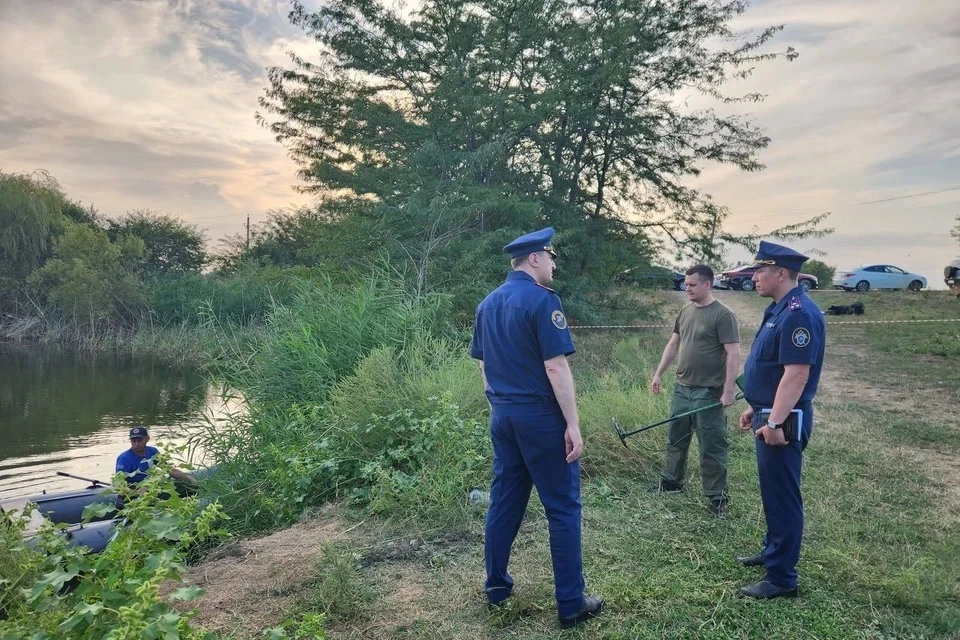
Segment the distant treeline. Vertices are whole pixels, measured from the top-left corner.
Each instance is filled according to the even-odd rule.
[[[383,204],[363,197],[322,200],[314,207],[271,212],[266,223],[254,228],[249,241],[238,236],[225,239],[213,253],[203,232],[173,215],[138,209],[112,219],[69,198],[54,178],[43,171],[29,175],[0,173],[0,313],[7,322],[31,318],[27,336],[57,327],[88,334],[135,331],[148,323],[151,327],[202,323],[206,318],[238,326],[265,319],[272,308],[315,284],[325,287],[349,287],[375,273],[397,282],[413,295],[450,294],[453,316],[466,324],[478,300],[501,280],[508,266],[500,248],[518,234],[551,220],[517,213],[515,225],[506,211],[496,220],[488,214],[477,224],[429,224],[385,211]],[[557,281],[571,316],[585,322],[637,314],[635,304],[611,287],[625,269],[643,269],[658,262],[666,247],[649,234],[631,230],[617,221],[570,217],[558,229],[559,265]],[[705,258],[702,243],[689,237],[687,262]],[[712,245],[704,252],[721,261],[723,251]]]

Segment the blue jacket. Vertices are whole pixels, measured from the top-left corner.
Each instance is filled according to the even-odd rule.
[[[559,297],[555,291],[539,284],[528,274],[522,271],[513,271],[507,277],[504,283],[485,298],[477,308],[471,352],[471,357],[483,361],[487,384],[486,393],[493,407],[559,408],[544,366],[545,361],[560,355],[571,355],[575,350]]]
[[[152,458],[158,454],[158,449],[147,445],[144,457],[137,456],[131,449],[126,450],[118,456],[116,463],[116,472],[121,472],[134,475],[128,476],[127,481],[132,484],[143,481],[146,477],[146,473],[152,464]]]
[[[809,403],[815,396],[819,382],[824,355],[826,338],[824,318],[820,308],[797,286],[777,303],[772,303],[768,306],[744,367],[745,382],[744,389],[745,398],[754,407],[771,407],[784,372],[784,364],[811,364],[809,377],[798,404]]]

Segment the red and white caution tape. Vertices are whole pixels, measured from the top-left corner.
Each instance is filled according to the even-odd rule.
[[[960,318],[952,318],[950,319],[924,319],[902,320],[874,320],[852,321],[834,321],[825,323],[828,326],[855,325],[890,324],[911,324],[934,323],[943,323],[960,322]],[[599,329],[642,329],[673,328],[674,324],[641,324],[639,325],[570,325],[570,330],[584,329],[588,330]],[[749,328],[756,328],[758,324],[744,323],[740,323],[739,326]]]

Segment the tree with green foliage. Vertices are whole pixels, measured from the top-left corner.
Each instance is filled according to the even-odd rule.
[[[293,55],[293,68],[271,68],[259,118],[292,153],[307,191],[344,193],[363,200],[379,219],[384,248],[408,263],[418,291],[449,286],[452,273],[469,272],[472,280],[498,279],[504,267],[489,257],[478,263],[476,249],[492,250],[524,231],[551,224],[557,227],[562,254],[559,280],[587,295],[616,273],[645,259],[655,237],[684,253],[708,259],[723,242],[753,243],[721,231],[727,211],[688,183],[708,163],[728,164],[749,172],[763,168],[757,157],[770,139],[746,117],[686,106],[679,93],[697,93],[728,104],[761,101],[762,94],[728,95],[722,91],[727,82],[749,76],[756,64],[797,55],[791,48],[776,53],[765,48],[781,27],[773,26],[741,39],[729,24],[748,9],[746,0],[673,2],[638,0],[600,0],[586,4],[565,0],[429,1],[410,15],[366,0],[334,0],[313,13],[296,1],[290,19],[316,39],[323,48],[316,63]],[[805,223],[763,234],[796,237],[816,234],[823,215]]]
[[[101,225],[102,219],[99,213],[92,204],[85,207],[81,203],[70,200],[64,201],[63,214],[70,220],[77,223],[95,227]]]
[[[207,261],[204,234],[195,227],[169,214],[160,214],[147,209],[138,209],[130,212],[116,220],[109,220],[107,229],[109,237],[113,242],[124,236],[140,238],[145,246],[145,254],[142,268],[145,276],[150,277],[198,272]]]
[[[83,225],[70,224],[64,234],[55,240],[52,258],[29,277],[30,288],[47,310],[57,313],[66,320],[79,327],[95,328],[111,323],[129,323],[139,318],[144,310],[147,299],[145,287],[138,271],[146,252],[143,240],[132,236],[120,236],[116,242],[111,242],[106,231]]]
[[[378,221],[369,215],[370,205],[351,199],[333,199],[323,201],[315,207],[300,207],[270,211],[266,221],[252,229],[249,248],[244,237],[241,233],[225,239],[221,250],[214,260],[221,270],[233,271],[243,262],[284,267],[294,266],[323,267],[332,275],[361,268],[361,257],[379,254],[382,234],[377,225]]]
[[[823,289],[832,287],[836,269],[836,267],[832,267],[821,261],[815,259],[811,259],[804,263],[803,268],[803,272],[817,277],[819,288]]]
[[[49,254],[53,236],[63,229],[65,220],[63,215],[64,195],[57,181],[46,172],[37,171],[32,174],[8,174],[0,172],[0,277],[20,282],[40,265]]]

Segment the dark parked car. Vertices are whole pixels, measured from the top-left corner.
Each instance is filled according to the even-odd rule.
[[[957,293],[958,297],[960,297],[960,257],[944,268],[944,281],[950,290]]]
[[[745,265],[727,271],[720,274],[719,279],[720,285],[730,289],[748,291],[753,291],[755,287],[752,277],[756,270],[752,265]],[[798,285],[806,291],[818,288],[818,280],[814,275],[800,273]]]
[[[682,291],[686,291],[685,274],[659,266],[642,266],[624,270],[617,278],[618,282],[649,288],[664,288]]]

